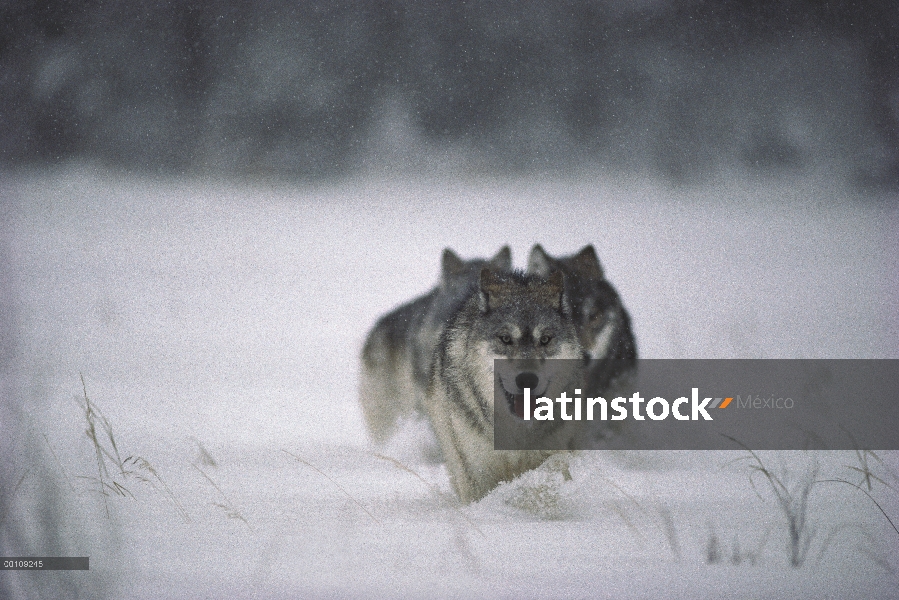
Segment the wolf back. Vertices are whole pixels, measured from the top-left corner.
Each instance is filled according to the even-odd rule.
[[[637,351],[629,317],[615,288],[605,279],[602,268],[592,245],[586,246],[576,254],[554,259],[538,244],[533,247],[528,262],[528,272],[544,277],[554,270],[561,270],[565,276],[565,286],[572,308],[581,344],[592,360],[588,367],[585,394],[602,395],[636,368]]]
[[[445,459],[453,488],[463,502],[477,501],[498,485],[540,465],[556,452],[543,450],[494,451],[494,428],[521,418],[520,405],[524,387],[530,387],[535,395],[553,396],[561,390],[577,386],[583,376],[584,357],[565,292],[564,275],[558,270],[546,279],[521,273],[499,273],[483,269],[477,286],[445,329],[435,351],[425,408]],[[541,422],[532,424],[534,434],[554,441],[546,447],[574,447],[577,431],[560,422]],[[555,372],[559,364],[581,365],[573,371]],[[504,371],[494,367],[494,359],[506,359]],[[504,398],[508,401],[496,407],[494,398]],[[576,359],[565,361],[548,361],[549,358]]]
[[[449,249],[443,251],[440,283],[428,293],[398,308],[379,319],[369,334],[363,347],[360,386],[360,398],[365,424],[373,440],[378,443],[385,443],[396,430],[399,421],[405,418],[423,416],[421,406],[427,389],[431,362],[438,340],[447,322],[476,284],[479,271],[486,266],[503,272],[511,269],[511,251],[506,245],[490,260],[476,259],[464,261]]]

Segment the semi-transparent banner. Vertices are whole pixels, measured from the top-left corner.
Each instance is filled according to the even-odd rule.
[[[846,360],[711,360],[645,359],[634,361],[496,360],[494,379],[494,446],[496,450],[563,449],[701,450],[735,449],[770,450],[899,450],[899,360],[850,359]]]

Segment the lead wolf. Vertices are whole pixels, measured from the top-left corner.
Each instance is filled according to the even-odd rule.
[[[576,254],[556,259],[548,255],[539,244],[533,247],[528,260],[528,272],[545,277],[555,270],[561,270],[565,277],[566,292],[570,300],[580,343],[591,359],[587,370],[585,395],[597,396],[604,395],[612,388],[624,384],[636,368],[637,351],[629,316],[613,286],[605,279],[602,268],[592,245],[586,246]]]
[[[425,408],[445,459],[453,488],[461,500],[466,503],[480,499],[501,482],[511,480],[526,471],[538,467],[555,453],[544,450],[494,451],[494,426],[510,429],[524,426],[514,421],[523,418],[523,388],[531,388],[535,398],[543,396],[554,398],[563,390],[581,386],[584,353],[578,338],[561,271],[556,271],[546,279],[517,272],[500,273],[483,268],[477,286],[445,329],[435,351]],[[576,430],[563,426],[560,420],[535,422],[527,424],[531,435],[548,442],[546,447],[567,448],[575,446]],[[507,400],[499,406],[494,405],[494,397]],[[546,361],[551,358],[576,359],[565,361]],[[494,359],[511,359],[495,365]]]
[[[431,361],[439,338],[447,322],[476,284],[479,271],[486,266],[503,272],[511,269],[511,251],[506,245],[490,260],[476,259],[464,261],[449,249],[443,251],[440,283],[428,293],[398,308],[380,319],[368,335],[362,353],[362,366],[360,382],[360,400],[367,429],[375,442],[383,444],[396,432],[398,424],[404,419],[423,417],[422,405],[428,384]]]

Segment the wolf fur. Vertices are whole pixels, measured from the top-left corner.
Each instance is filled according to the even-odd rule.
[[[522,387],[532,387],[535,394],[554,398],[561,390],[577,386],[583,372],[560,373],[550,371],[557,363],[545,359],[582,359],[568,362],[582,366],[584,354],[579,341],[561,270],[543,278],[518,272],[502,273],[486,268],[481,271],[478,284],[444,330],[435,352],[425,408],[445,459],[452,485],[460,499],[466,503],[480,499],[496,486],[540,465],[556,452],[543,450],[494,451],[494,428],[519,417],[516,400],[523,392]],[[543,439],[555,437],[551,447],[574,447],[576,431],[564,426],[560,420],[528,423]],[[494,359],[511,359],[508,370],[495,378]],[[494,393],[510,400],[502,406],[494,406]]]
[[[376,443],[384,444],[396,431],[401,419],[423,417],[422,403],[426,393],[433,354],[439,338],[447,322],[474,287],[480,270],[486,266],[499,271],[511,270],[511,251],[506,245],[490,260],[476,259],[464,261],[448,248],[443,251],[440,283],[428,293],[398,308],[380,319],[368,335],[363,348],[360,385],[360,399],[365,423],[371,437]]]
[[[528,272],[545,278],[556,269],[565,274],[565,287],[572,309],[580,343],[591,359],[587,370],[585,395],[602,396],[636,369],[637,351],[629,316],[613,286],[607,281],[592,245],[586,246],[576,254],[554,259],[538,244],[533,247],[528,260]]]

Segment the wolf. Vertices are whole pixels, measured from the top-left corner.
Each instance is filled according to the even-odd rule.
[[[550,257],[538,243],[532,248],[528,261],[527,272],[544,277],[558,269],[564,274],[566,293],[571,305],[580,343],[591,359],[587,369],[584,393],[594,397],[605,395],[609,390],[626,381],[636,369],[637,349],[629,315],[615,289],[606,279],[593,246],[589,244],[575,254],[559,258]]]
[[[362,351],[360,386],[360,401],[366,427],[372,439],[378,444],[384,444],[396,432],[398,424],[405,418],[425,418],[421,407],[427,389],[432,358],[440,336],[447,322],[475,284],[480,270],[485,267],[500,271],[511,270],[511,250],[505,246],[490,259],[461,260],[450,248],[443,250],[440,281],[430,292],[398,308],[379,319],[368,335]]]
[[[553,455],[553,451],[535,450],[494,451],[494,425],[506,427],[523,418],[521,404],[525,386],[538,396],[556,397],[560,391],[577,386],[583,375],[582,369],[561,370],[556,367],[562,361],[546,361],[551,358],[571,359],[564,364],[583,365],[585,354],[579,341],[561,270],[543,278],[518,272],[498,272],[485,267],[480,273],[478,284],[443,331],[434,354],[425,408],[444,457],[453,488],[463,503],[479,500],[499,484],[537,467]],[[545,440],[552,439],[552,447],[568,448],[576,445],[577,432],[559,421],[529,422],[532,433]],[[511,359],[498,364],[506,365],[502,372],[494,364],[494,359]],[[496,406],[494,397],[507,400]]]

